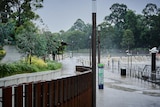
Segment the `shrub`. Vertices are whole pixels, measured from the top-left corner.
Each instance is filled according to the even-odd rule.
[[[44,62],[45,61],[35,56],[32,56],[31,59],[31,65],[34,66],[38,67],[39,69],[44,70],[47,66],[48,65]],[[28,65],[30,63],[28,59],[27,61]],[[26,62],[24,60],[21,61]]]
[[[54,61],[48,61],[47,64],[47,68],[50,70],[54,70],[59,69],[63,66],[62,65],[61,63],[58,63]]]
[[[0,60],[6,55],[6,51],[4,50],[0,50]]]
[[[62,64],[60,63],[58,63],[54,61],[47,61],[47,62],[46,64],[43,60],[36,57],[32,57],[32,64],[27,63],[23,60],[17,62],[5,64],[0,64],[0,77],[3,77],[17,74],[24,73],[29,73],[42,71],[47,70],[54,70],[58,69],[62,67]]]
[[[39,69],[35,66],[25,63],[21,62],[17,62],[19,63],[16,63],[16,65],[19,69],[20,67],[20,72],[23,73],[30,73],[39,71]]]
[[[37,72],[39,70],[36,66],[28,65],[30,64],[20,63],[10,63],[8,64],[0,64],[0,77],[8,76],[18,74],[24,73],[28,73]]]

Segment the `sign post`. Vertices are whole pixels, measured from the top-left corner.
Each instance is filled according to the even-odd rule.
[[[99,89],[103,89],[104,87],[104,65],[102,64],[98,64],[98,83]]]

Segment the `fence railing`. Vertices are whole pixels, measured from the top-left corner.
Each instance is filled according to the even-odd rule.
[[[47,81],[39,81],[35,82],[27,83],[20,84],[15,86],[15,85],[12,86],[2,87],[0,91],[2,94],[0,107],[92,107],[92,72],[88,71],[82,73],[81,74],[69,77],[64,77],[64,78]]]

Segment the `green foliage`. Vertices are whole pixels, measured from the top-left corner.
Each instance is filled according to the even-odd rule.
[[[0,45],[3,45],[4,43],[4,39],[7,39],[13,41],[14,44],[15,42],[15,36],[17,32],[16,30],[19,29],[20,32],[20,28],[18,27],[26,26],[25,23],[28,22],[35,20],[39,18],[39,14],[38,16],[35,12],[35,10],[39,9],[43,7],[42,2],[43,4],[43,0],[0,0],[0,15],[1,13],[0,22],[3,22],[1,23],[5,24],[10,23],[10,20],[14,21],[13,23],[12,21],[8,28],[10,28],[11,29],[6,29],[6,28],[2,30],[4,32],[2,33],[1,34],[1,29],[2,29],[0,25],[0,37],[1,35],[0,41]],[[14,24],[14,26],[10,25],[13,24]],[[13,31],[10,31],[11,30]]]
[[[26,22],[24,25],[24,26],[17,27],[19,28],[16,30],[17,37],[16,35],[17,44],[16,42],[18,48],[22,51],[22,52],[27,53],[31,55],[42,56],[46,54],[46,45],[47,43],[44,35],[40,35],[36,32],[38,31],[34,24],[31,22]]]
[[[133,32],[129,29],[128,29],[124,31],[124,35],[123,36],[121,45],[125,48],[129,49],[130,48],[133,46],[134,46],[134,37]]]
[[[36,67],[25,63],[10,63],[8,64],[0,64],[0,77],[3,77],[13,75],[22,73],[26,73],[37,72],[38,70]]]
[[[88,44],[87,43],[89,38],[86,37],[89,37],[84,34],[86,33],[79,30],[72,30],[74,31],[70,31],[66,32],[67,39],[66,42],[71,45],[68,45],[71,47],[68,47],[72,50],[75,50],[82,49],[88,46]]]
[[[120,29],[124,28],[123,27],[123,26],[125,19],[124,19],[127,12],[127,6],[124,4],[114,3],[116,4],[113,4],[110,8],[110,9],[112,13],[107,17],[106,18],[107,20],[115,24],[115,26],[116,26]]]
[[[84,31],[86,27],[86,23],[85,25],[84,21],[80,20],[82,19],[77,19],[73,26],[72,26],[70,30],[72,31],[75,30]]]
[[[54,61],[47,61],[47,62],[46,64],[43,60],[36,57],[34,57],[32,61],[32,64],[27,63],[23,60],[17,62],[5,64],[0,64],[0,77],[10,76],[12,75],[26,73],[40,72],[42,71],[53,70],[60,69],[62,66],[62,64]]]
[[[15,32],[16,34],[17,35],[22,34],[26,32],[32,32],[36,33],[38,30],[34,23],[30,21],[27,21],[23,23],[24,24],[17,27]]]
[[[18,26],[23,25],[24,22],[29,21],[35,19],[37,19],[39,17],[34,11],[38,9],[43,7],[42,2],[43,4],[43,0],[6,0],[8,1],[4,0],[1,0],[0,3],[0,12],[3,12],[7,14],[2,18],[2,22],[5,23],[7,22],[8,17],[10,18],[14,18],[12,19],[16,20],[16,25]]]
[[[5,50],[1,50],[0,48],[0,60],[6,55],[6,51]]]
[[[60,63],[58,63],[54,61],[48,61],[47,64],[47,69],[52,70],[60,69],[62,66],[62,64]]]
[[[107,38],[107,39],[112,40],[112,46],[121,48],[121,46],[125,47],[131,46],[129,47],[136,48],[150,48],[155,47],[153,46],[159,47],[160,35],[160,8],[157,7],[156,4],[148,3],[142,12],[144,14],[135,14],[135,12],[129,9],[128,9],[126,5],[116,3],[112,5],[110,9],[111,10],[111,14],[110,15],[105,17],[105,22],[109,22],[113,27],[114,29],[111,36],[108,39],[107,36],[106,37],[102,39],[104,40]],[[132,31],[134,40],[132,40],[137,42],[134,42],[134,43],[130,41],[131,45],[127,45],[127,43],[124,42],[127,41],[123,38],[125,38],[123,32],[127,30],[128,29],[129,29]],[[107,30],[104,34],[106,33],[107,34],[108,31]],[[124,45],[126,44],[126,46]]]
[[[65,47],[62,46],[61,41],[57,40],[55,34],[53,34],[50,32],[43,32],[43,34],[39,34],[37,29],[34,24],[30,22],[26,22],[25,25],[27,26],[22,26],[18,27],[17,31],[16,29],[16,34],[19,34],[16,37],[17,43],[17,47],[23,52],[28,54],[32,56],[34,55],[43,57],[47,55],[48,54],[59,54],[60,52],[63,53],[63,52],[65,48]]]
[[[0,23],[0,46],[2,46],[6,44],[8,43],[5,43],[5,40],[9,41],[13,41],[14,38],[13,37],[14,32],[15,24],[13,20],[11,20],[6,23]]]
[[[53,34],[50,32],[44,32],[43,36],[45,37],[46,41],[46,51],[48,54],[52,54],[52,53],[56,54],[57,53],[57,49],[58,49],[60,45],[59,40],[60,42],[62,38],[58,38],[60,39],[56,38],[61,35],[57,34]]]
[[[35,56],[32,56],[31,58],[31,65],[38,67],[37,68],[42,70],[46,68],[47,66],[48,65],[44,62],[45,61]],[[28,60],[27,59],[27,63],[30,64],[30,61]],[[25,61],[24,60],[24,62],[25,62]]]

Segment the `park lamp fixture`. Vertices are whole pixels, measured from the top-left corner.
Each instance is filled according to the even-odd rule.
[[[98,32],[102,31],[101,30],[101,26],[99,24],[98,26]]]
[[[157,47],[153,47],[152,49],[149,49],[150,53],[158,53],[159,51],[158,52]]]

